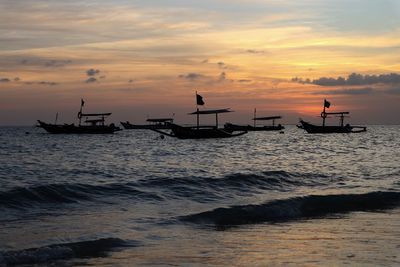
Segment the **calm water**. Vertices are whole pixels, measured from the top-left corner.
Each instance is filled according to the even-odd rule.
[[[216,140],[178,140],[166,137],[163,141],[156,133],[138,130],[124,131],[111,135],[49,135],[39,129],[0,127],[0,266],[16,265],[59,266],[130,266],[134,265],[211,266],[221,265],[258,266],[343,266],[400,266],[400,126],[370,126],[367,133],[355,134],[309,135],[290,125],[283,134],[264,132],[251,133],[237,138]]]

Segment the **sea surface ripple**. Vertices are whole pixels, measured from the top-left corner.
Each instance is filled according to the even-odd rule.
[[[359,265],[369,262],[380,265],[395,266],[400,260],[393,256],[400,241],[391,237],[399,232],[396,227],[400,212],[400,126],[369,126],[367,133],[353,134],[311,135],[289,125],[283,134],[268,132],[253,132],[233,139],[193,140],[161,139],[158,134],[144,130],[121,131],[113,135],[52,135],[31,127],[0,127],[0,266],[55,264],[73,266],[92,264],[97,266],[116,265],[124,266],[169,264],[188,265],[232,265],[237,254],[242,256],[243,264],[306,265],[315,266],[327,264],[341,265],[352,259]],[[349,229],[358,223],[365,231],[360,231],[351,247],[353,254],[361,254],[359,258],[337,256],[339,250],[325,239],[318,239],[317,245],[335,250],[330,255],[316,255],[314,263],[305,261],[306,257],[281,240],[297,238],[301,230],[310,237],[318,229],[335,239],[345,233],[335,228],[335,221],[342,225],[342,229]],[[374,221],[384,217],[388,224],[378,233],[366,232]],[[269,248],[276,257],[263,255],[254,263],[255,255],[242,248],[247,247],[257,251]],[[384,244],[385,250],[368,242],[371,255],[364,254],[365,239]],[[285,246],[299,254],[294,263],[282,250]],[[219,250],[212,249],[210,244],[217,244],[224,248]],[[267,232],[271,235],[259,239],[255,236]]]

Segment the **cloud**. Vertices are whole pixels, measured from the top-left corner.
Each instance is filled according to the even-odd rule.
[[[93,77],[88,78],[85,82],[88,83],[92,83],[97,82],[97,79]]]
[[[72,61],[70,60],[51,60],[44,63],[46,64],[43,64],[47,67],[62,67],[68,64],[72,63]]]
[[[30,85],[36,84],[39,85],[43,85],[54,86],[59,84],[60,83],[45,81],[40,81],[38,82],[25,82],[25,84]]]
[[[37,84],[35,85],[47,85],[52,86],[60,84],[56,82],[44,81],[27,81],[23,83],[29,85]],[[21,81],[21,79],[20,77],[16,77],[12,80],[8,78],[0,78],[0,83],[17,82]]]
[[[15,77],[15,78],[11,80],[12,79],[6,78],[0,78],[0,83],[5,83],[12,82],[12,81],[16,82],[20,81],[20,78],[19,77]]]
[[[346,89],[328,90],[316,92],[315,92],[311,94],[320,95],[361,95],[370,94],[374,92],[374,89],[369,87],[365,87],[367,88],[362,88]]]
[[[395,73],[375,75],[364,75],[355,73],[351,73],[347,78],[341,77],[336,78],[330,77],[321,77],[318,79],[312,81],[309,79],[302,80],[304,79],[296,77],[290,81],[295,82],[309,84],[313,84],[323,86],[342,86],[346,85],[351,86],[363,85],[382,84],[400,84],[400,75]]]
[[[218,62],[217,64],[220,69],[227,69],[227,65],[223,62]]]
[[[88,76],[94,76],[100,73],[100,70],[91,68],[92,69],[87,70],[86,73]]]
[[[400,94],[400,87],[392,87],[394,88],[390,88],[385,91],[385,93],[392,94]]]
[[[211,84],[223,82],[227,81],[232,82],[234,81],[230,79],[227,79],[227,74],[226,72],[222,72],[217,75],[219,76],[208,76],[198,73],[192,73],[182,74],[177,77],[188,80],[192,82],[199,81],[204,82],[207,84]]]
[[[262,54],[266,53],[262,50],[249,49],[245,51],[248,53],[255,54]]]
[[[185,74],[182,74],[177,77],[181,78],[191,81],[196,81],[196,80],[204,78],[205,76],[201,74],[197,73],[189,73]]]
[[[63,67],[68,64],[71,64],[72,62],[71,60],[51,59],[44,58],[31,56],[30,58],[26,58],[19,61],[19,63],[23,65],[34,66],[54,67]]]
[[[249,83],[253,81],[249,79],[239,79],[241,80],[236,80],[240,83]]]
[[[38,84],[43,85],[49,85],[52,86],[57,85],[59,84],[55,82],[41,81],[39,82],[38,83]]]
[[[221,72],[219,76],[218,81],[225,81],[226,79],[226,73],[225,72]]]

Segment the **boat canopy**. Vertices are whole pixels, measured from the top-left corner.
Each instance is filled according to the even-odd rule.
[[[225,109],[209,110],[199,110],[188,114],[191,115],[201,115],[210,114],[214,114],[225,113],[232,112],[234,111],[228,110],[231,108],[227,108]]]
[[[338,115],[351,114],[349,112],[321,112],[327,115]]]
[[[252,119],[254,120],[271,120],[280,119],[283,117],[279,116],[272,116],[268,117],[258,117]]]
[[[84,117],[97,116],[108,116],[112,114],[113,113],[87,113],[83,114],[85,113],[80,113],[80,116]]]
[[[148,122],[166,122],[173,121],[173,118],[151,118],[146,120]]]

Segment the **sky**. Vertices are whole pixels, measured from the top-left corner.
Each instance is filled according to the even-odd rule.
[[[57,112],[61,122],[75,122],[81,98],[85,100],[84,112],[113,112],[111,122],[128,121],[141,124],[148,117],[175,117],[175,122],[190,123],[196,119],[186,114],[195,110],[195,93],[202,95],[206,104],[203,108],[230,108],[236,112],[222,116],[221,121],[250,123],[255,107],[259,116],[283,115],[283,123],[296,123],[299,118],[317,122],[325,98],[331,102],[331,111],[351,111],[350,121],[355,123],[376,124],[400,124],[400,0],[305,0],[289,1],[267,0],[202,0],[148,1],[100,0],[81,1],[71,0],[0,0],[0,125],[34,125],[37,119],[53,121]]]

